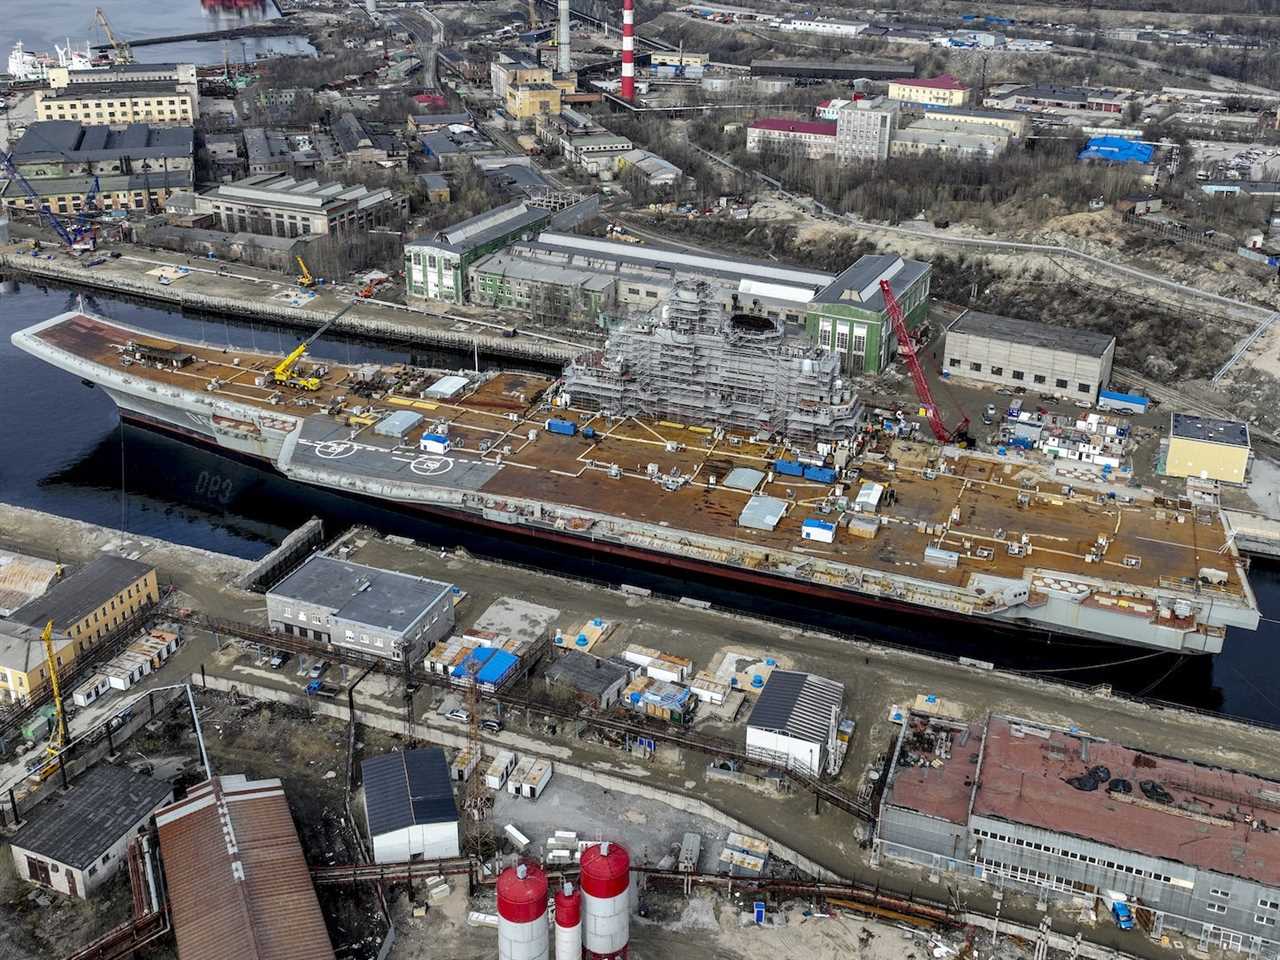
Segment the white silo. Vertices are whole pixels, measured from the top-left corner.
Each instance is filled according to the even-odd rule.
[[[581,921],[582,901],[580,892],[567,880],[555,895],[555,960],[582,960],[582,926]]]
[[[584,960],[622,960],[628,956],[631,878],[629,854],[620,844],[605,842],[585,849],[581,859],[580,885],[583,917],[582,932]]]

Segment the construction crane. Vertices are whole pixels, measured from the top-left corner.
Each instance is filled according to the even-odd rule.
[[[53,705],[55,709],[55,725],[45,752],[51,757],[57,757],[66,746],[68,738],[68,730],[65,710],[61,692],[54,645],[52,638],[54,621],[50,620],[46,625],[41,636],[46,658],[46,665],[50,680]]]
[[[298,279],[298,285],[304,288],[312,288],[315,284],[315,280],[301,256],[296,256],[295,258],[300,269],[301,273]]]
[[[17,183],[30,199],[41,216],[46,220],[69,250],[77,250],[77,240],[66,227],[58,216],[51,211],[47,204],[43,202],[40,195],[21,173],[14,162],[11,154],[0,152],[0,164],[12,180]]]
[[[286,385],[309,391],[319,390],[322,384],[320,378],[313,376],[301,377],[295,375],[295,368],[310,346],[317,340],[338,320],[355,306],[354,300],[323,324],[278,364],[273,371],[273,379],[276,384]]]
[[[130,63],[134,61],[134,57],[128,43],[119,39],[115,34],[102,8],[96,8],[95,13],[96,20],[103,30],[107,40],[114,52],[114,58],[117,63]]]
[[[916,346],[907,329],[905,316],[888,280],[880,280],[880,287],[887,310],[891,319],[899,347],[899,353],[903,356],[911,375],[917,396],[925,409],[928,420],[935,437],[941,443],[953,443],[962,446],[969,446],[968,428],[971,420],[966,416],[950,431],[942,420],[917,354]]]

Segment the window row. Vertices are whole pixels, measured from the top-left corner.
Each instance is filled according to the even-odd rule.
[[[1065,848],[1060,848],[1019,838],[1004,835],[981,829],[975,829],[974,834],[980,837],[1045,853],[1067,859],[1100,866],[1113,871],[1167,883],[1173,881],[1171,876],[1138,868],[1128,864],[1099,859]]]

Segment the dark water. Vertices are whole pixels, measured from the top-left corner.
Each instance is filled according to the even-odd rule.
[[[928,619],[751,590],[749,594],[691,578],[593,560],[573,551],[543,549],[289,482],[273,472],[132,427],[122,427],[113,404],[102,392],[17,350],[8,341],[12,331],[75,306],[74,293],[24,284],[0,295],[0,495],[5,501],[95,523],[250,558],[261,556],[308,516],[321,516],[331,532],[358,522],[439,545],[463,544],[474,552],[614,583],[627,582],[675,595],[691,595],[765,615],[920,649],[973,657],[1078,683],[1110,683],[1117,689],[1280,725],[1279,668],[1270,646],[1280,635],[1275,623],[1265,622],[1257,633],[1232,632],[1222,656],[1182,660],[1133,648],[1068,640],[1052,642]],[[162,333],[285,353],[296,340],[291,332],[196,317],[104,298],[87,298],[87,306],[97,313]],[[315,356],[337,360],[401,360],[450,367],[466,365],[470,357],[419,355],[338,339],[325,339],[313,349]],[[1256,564],[1251,579],[1266,617],[1280,619],[1280,566]]]
[[[86,41],[103,44],[107,39],[95,19],[95,8],[102,7],[117,37],[126,40],[221,30],[278,17],[278,12],[272,0],[52,0],[3,0],[0,5],[5,15],[0,21],[0,71],[4,66],[15,41],[21,40],[29,51],[54,53],[54,43],[64,47],[68,40],[82,50]],[[222,40],[137,47],[134,54],[143,62],[193,62],[199,64],[221,63],[225,56]],[[263,38],[227,41],[225,53],[232,61],[253,60],[259,56],[315,53],[310,44],[300,37]]]

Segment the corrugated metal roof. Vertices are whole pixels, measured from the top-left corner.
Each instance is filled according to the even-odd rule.
[[[371,837],[416,825],[453,822],[459,820],[448,765],[442,748],[431,747],[391,753],[363,760],[361,767],[366,813]]]
[[[179,960],[333,960],[334,954],[280,779],[249,781],[242,775],[220,777],[193,788],[185,799],[158,812],[157,820]]]
[[[817,675],[796,671],[773,670],[759,696],[748,722],[749,727],[783,733],[794,738],[816,743],[826,743],[829,737],[832,723],[832,707],[836,708],[838,715],[843,703],[844,686],[840,683]]]

